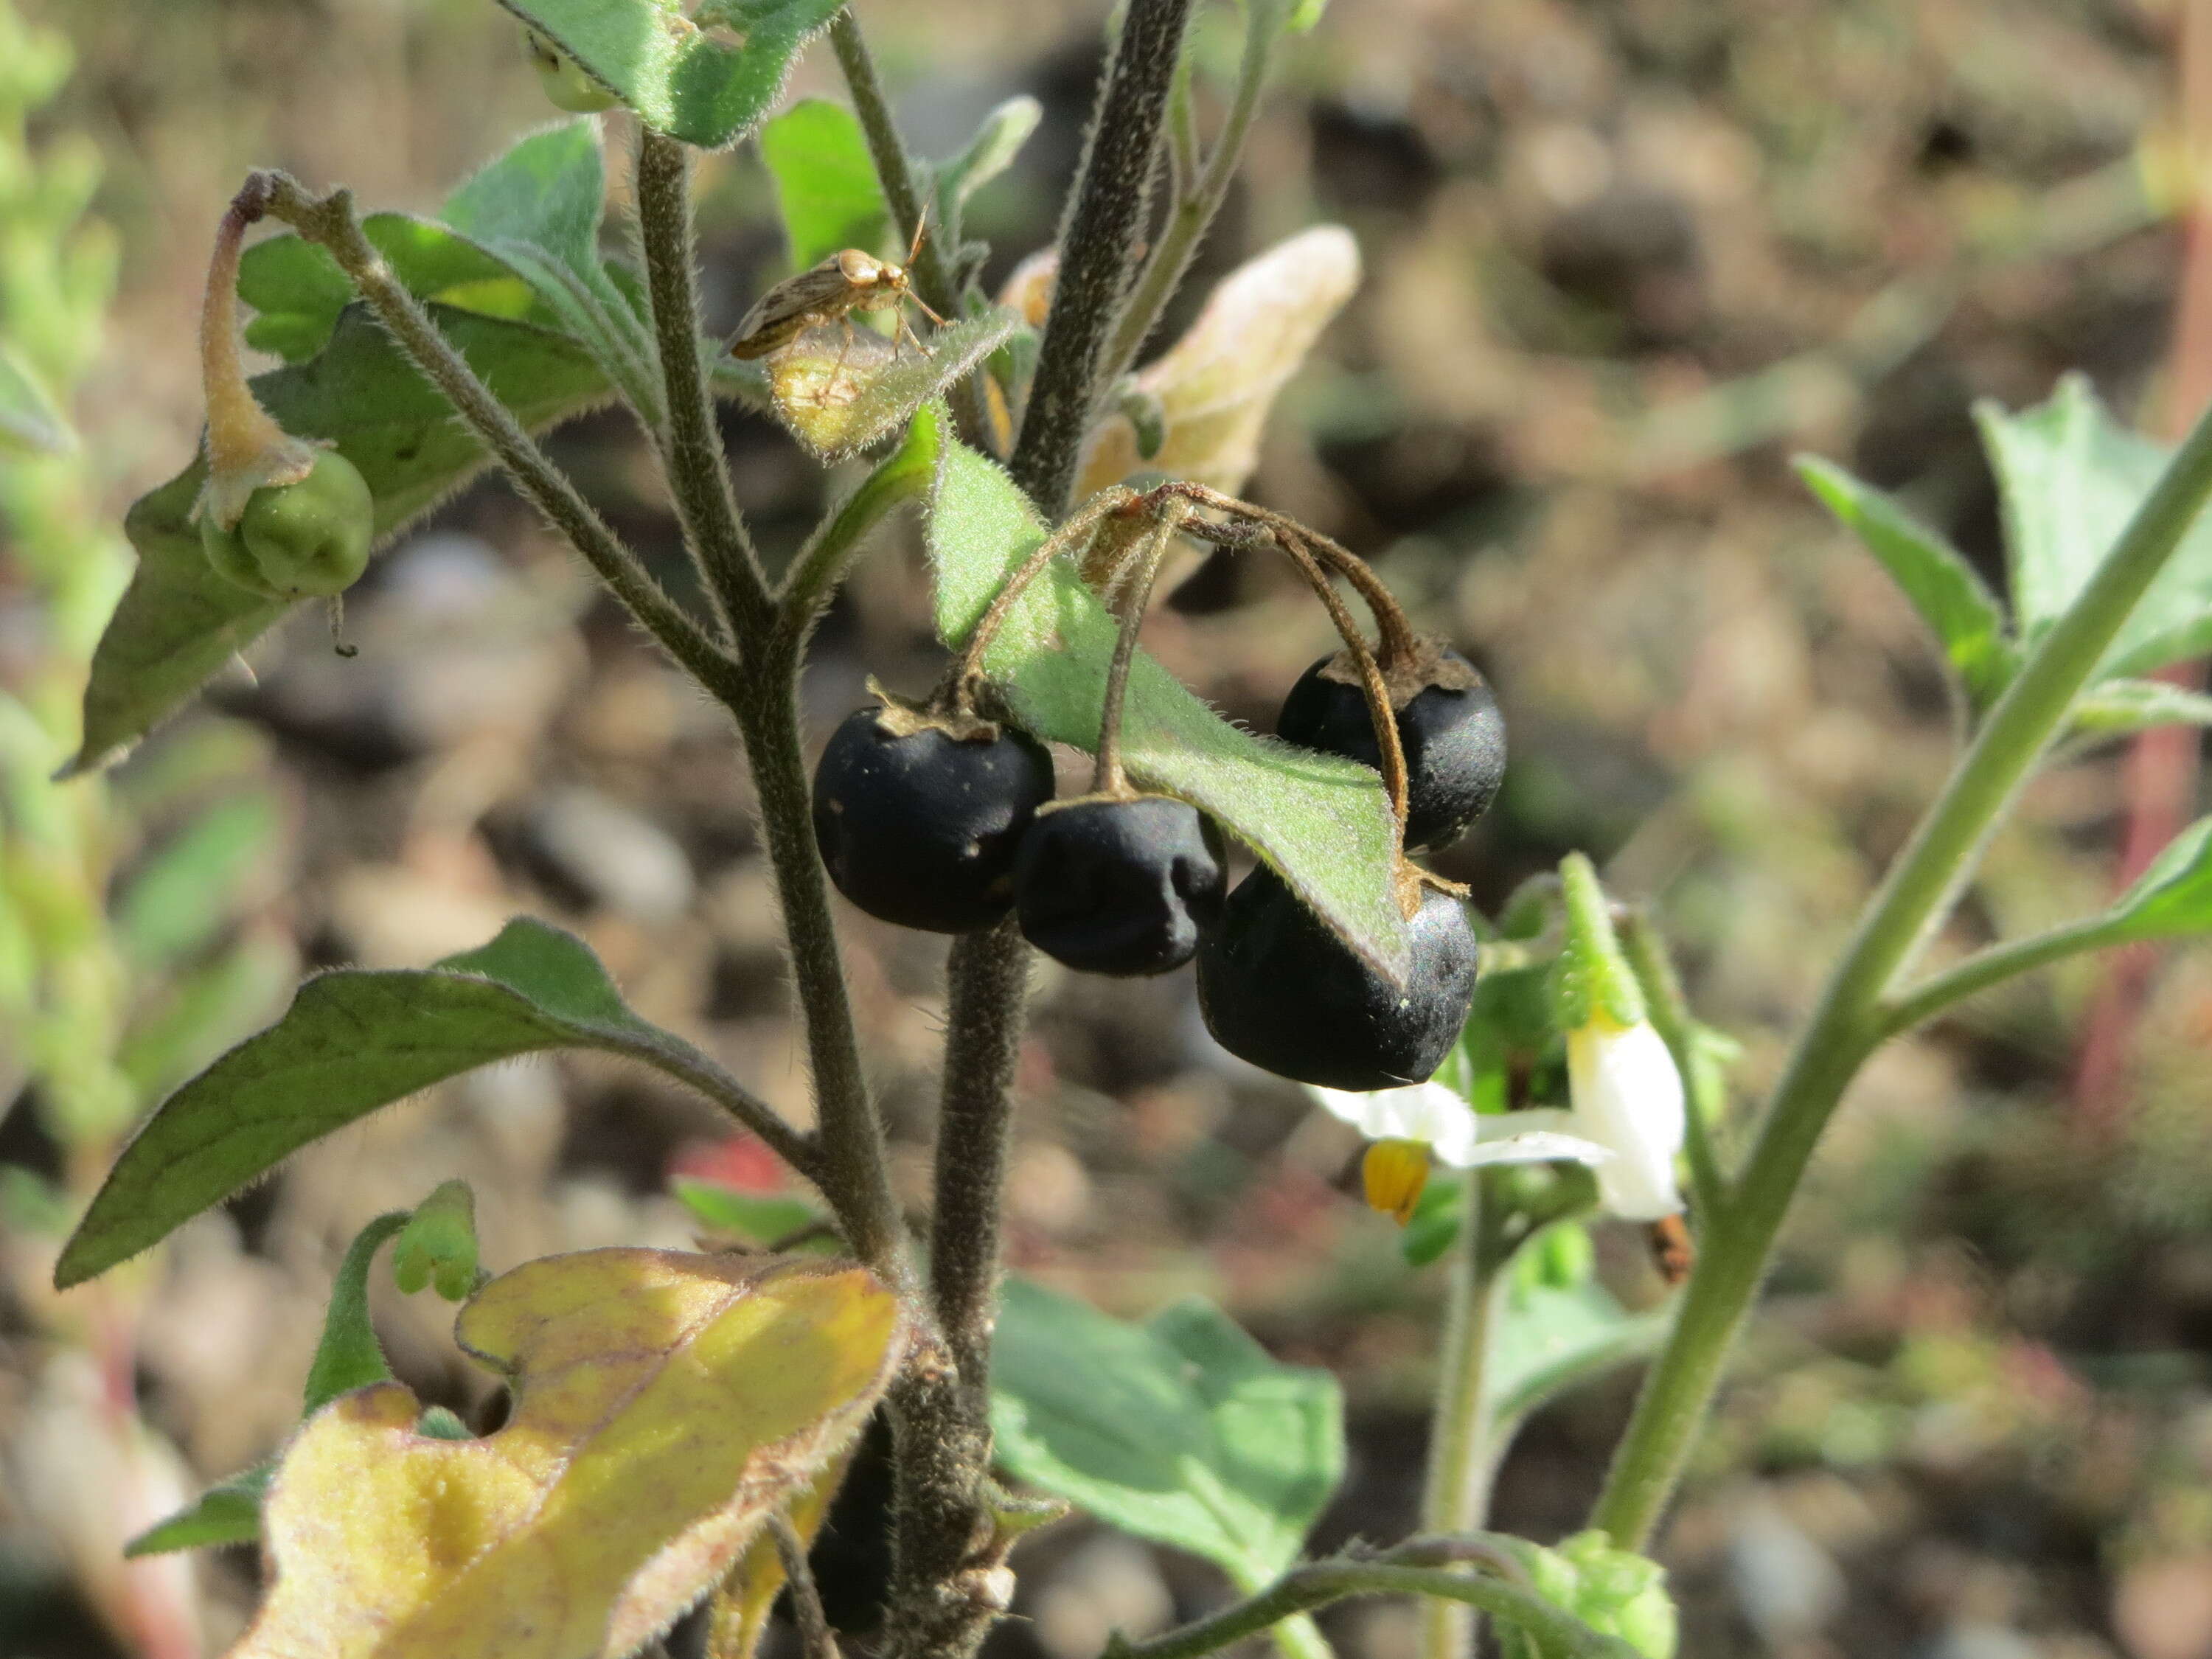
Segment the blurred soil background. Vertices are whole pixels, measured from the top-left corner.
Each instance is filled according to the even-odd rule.
[[[1366,261],[1361,289],[1279,406],[1251,493],[1367,552],[1414,609],[1491,672],[1510,720],[1514,764],[1501,804],[1443,866],[1486,906],[1576,846],[1661,908],[1703,1017],[1742,1039],[1739,1098],[1756,1099],[1869,884],[1945,771],[1954,736],[1937,656],[1899,592],[1797,486],[1786,458],[1810,448],[1901,491],[2002,584],[1995,493],[1972,425],[1974,399],[2030,404],[2077,368],[2127,419],[2159,426],[2185,240],[2155,188],[2177,119],[2177,0],[1334,0],[1318,33],[1289,50],[1236,191],[1176,315],[1236,261],[1317,220],[1349,225]],[[1664,1548],[1695,1657],[1912,1655],[1925,1659],[2212,1658],[2212,951],[2166,955],[2114,1082],[2086,1096],[2075,1075],[2099,966],[2047,971],[1881,1054],[1838,1121]],[[308,611],[122,772],[198,764],[274,806],[228,880],[276,1014],[295,967],[425,964],[529,911],[583,933],[644,1016],[688,1034],[793,1115],[807,1109],[746,779],[723,720],[652,653],[502,484],[483,481],[405,536],[348,601],[358,659],[339,661]],[[1187,970],[1153,982],[1077,979],[1040,962],[1012,1188],[1014,1264],[1128,1314],[1194,1290],[1218,1298],[1279,1356],[1336,1370],[1352,1401],[1352,1474],[1316,1543],[1413,1528],[1443,1268],[1407,1268],[1390,1224],[1355,1201],[1348,1132],[1205,1038]],[[91,137],[124,273],[106,356],[77,411],[120,509],[190,455],[200,419],[191,331],[215,219],[251,164],[355,185],[365,204],[431,212],[452,181],[548,115],[507,19],[486,0],[33,0],[79,50],[78,76],[33,131]],[[474,1184],[490,1266],[564,1248],[692,1240],[671,1171],[774,1180],[705,1107],[611,1062],[503,1066],[378,1115],[180,1236],[159,1271],[135,1359],[147,1416],[198,1485],[266,1455],[289,1425],[336,1257],[362,1222],[459,1174]],[[942,155],[1000,98],[1031,90],[1048,112],[1020,166],[970,210],[1001,274],[1048,238],[1099,55],[1103,6],[865,0],[861,9],[917,149]],[[97,1537],[100,1472],[70,1465],[51,1376],[50,1243],[20,1228],[0,1239],[0,1441],[18,1447],[0,1504],[0,1656],[59,1659],[120,1653],[46,1494],[74,1489]],[[1020,1620],[994,1638],[1000,1659],[1091,1659],[1111,1629],[1154,1629],[1225,1594],[1211,1571],[1072,1521],[1025,1548]],[[1327,624],[1272,568],[1220,561],[1196,568],[1152,622],[1146,644],[1226,712],[1263,729]],[[2080,915],[2109,889],[2123,823],[2120,754],[2106,749],[2045,775],[1992,856],[1955,945]],[[861,1018],[908,1196],[924,1197],[944,945],[841,911]],[[817,736],[860,701],[865,673],[917,692],[935,677],[920,556],[905,530],[867,562],[821,635],[806,687]],[[1542,1413],[1504,1470],[1498,1523],[1548,1540],[1579,1526],[1631,1395],[1624,1375]],[[710,162],[702,187],[709,323],[726,329],[783,266],[766,175],[749,149]],[[674,571],[675,531],[635,429],[612,414],[563,430],[554,448],[624,532]],[[836,487],[763,417],[726,416],[739,495],[772,557],[787,555]],[[442,1304],[390,1298],[382,1327],[400,1375],[428,1399],[481,1407],[492,1384],[452,1348]],[[1379,1602],[1329,1616],[1348,1659],[1410,1656],[1413,1615]],[[255,1569],[238,1551],[197,1566],[210,1651],[239,1627]],[[58,1175],[65,1158],[0,1075],[0,1160]],[[1600,1238],[1607,1282],[1638,1304],[1659,1294],[1634,1235]],[[793,91],[840,93],[818,47]]]

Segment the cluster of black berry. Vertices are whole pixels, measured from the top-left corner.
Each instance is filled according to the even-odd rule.
[[[1131,788],[1119,762],[1120,712],[1137,629],[1164,550],[1176,530],[1232,546],[1277,545],[1302,566],[1346,635],[1346,648],[1312,665],[1285,699],[1277,726],[1284,740],[1365,763],[1384,774],[1407,850],[1433,851],[1457,840],[1488,805],[1504,775],[1505,737],[1495,696],[1465,657],[1412,634],[1395,601],[1354,556],[1285,520],[1182,486],[1170,498],[1121,492],[1104,511],[1154,514],[1152,532],[1119,581],[1124,625],[1108,684],[1094,788],[1081,797],[1055,801],[1052,758],[1034,736],[976,711],[982,647],[1014,595],[1060,548],[1049,543],[1009,582],[940,691],[925,706],[885,695],[840,725],[814,778],[813,826],[837,888],[865,912],[899,925],[956,934],[991,926],[1013,913],[1030,943],[1075,969],[1123,976],[1163,973],[1197,958],[1199,994],[1208,1029],[1231,1052],[1280,1076],[1340,1089],[1374,1089],[1427,1079],[1455,1042],[1474,992],[1477,943],[1457,891],[1401,860],[1395,875],[1412,939],[1412,972],[1396,985],[1348,946],[1265,864],[1226,895],[1222,836],[1188,802]],[[1370,653],[1328,580],[1328,570],[1350,577],[1377,614],[1382,646]],[[1225,525],[1191,516],[1192,500],[1231,513]]]

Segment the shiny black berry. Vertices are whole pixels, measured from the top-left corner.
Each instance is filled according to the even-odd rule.
[[[1431,646],[1420,664],[1390,677],[1390,690],[1408,773],[1409,805],[1406,844],[1409,851],[1442,848],[1458,839],[1491,803],[1503,779],[1506,763],[1505,726],[1493,694],[1478,671],[1458,653]],[[1367,702],[1350,659],[1340,653],[1314,663],[1291,690],[1278,716],[1277,734],[1287,741],[1356,760],[1380,770],[1381,756]]]
[[[1206,1027],[1224,1047],[1252,1064],[1285,1078],[1340,1090],[1368,1091],[1425,1081],[1437,1070],[1457,1039],[1471,1005],[1477,966],[1477,944],[1462,902],[1428,887],[1410,924],[1413,959],[1406,985],[1395,987],[1356,954],[1272,872],[1262,866],[1231,894],[1219,925],[1204,936],[1198,957],[1198,989]]]
[[[895,704],[857,711],[842,724],[823,751],[813,780],[812,818],[817,844],[832,879],[848,899],[873,916],[909,927],[957,934],[999,921],[1012,907],[1014,860],[1037,808],[1054,795],[1050,754],[1035,738],[1011,726],[974,720],[942,722]]]
[[[1016,868],[1016,900],[1021,930],[1030,943],[1072,969],[1119,976],[1158,974],[1180,966],[1194,955],[1202,930],[1212,926],[1221,913],[1226,882],[1217,831],[1193,806],[1168,796],[1091,797],[1060,804],[1041,813],[1024,837]]]

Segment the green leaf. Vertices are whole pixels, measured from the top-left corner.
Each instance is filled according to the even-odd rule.
[[[2115,422],[2081,375],[2069,375],[2045,404],[2014,415],[1984,402],[1975,411],[2000,489],[2011,574],[2013,605],[2021,639],[2032,643],[2072,605],[2161,474],[2170,451]],[[2194,524],[2121,630],[2101,669],[2105,674],[2142,674],[2201,650],[2203,619],[2212,610],[2212,520]]]
[[[365,219],[362,230],[405,287],[419,299],[453,309],[552,329],[559,326],[558,314],[543,304],[526,278],[501,259],[440,224],[398,213],[380,213]],[[241,260],[238,294],[256,313],[244,330],[247,343],[296,363],[327,347],[343,313],[355,296],[350,283],[330,252],[294,234],[263,240],[246,250]]]
[[[843,8],[844,0],[707,0],[692,21],[677,0],[500,0],[505,8],[539,31],[597,81],[617,94],[648,126],[689,143],[714,149],[749,134],[775,105],[802,47]],[[732,44],[720,31],[725,27],[743,33],[743,46]]]
[[[1250,735],[1226,723],[1141,650],[1130,672],[1122,744],[1127,769],[1143,786],[1187,799],[1255,849],[1353,949],[1393,978],[1402,978],[1411,955],[1407,932],[1391,891],[1394,830],[1378,775],[1363,766]],[[1106,673],[1117,635],[1116,624],[1069,561],[1058,561],[1026,588],[985,653],[985,672],[1004,691],[1019,723],[1040,738],[1089,750],[1097,744]],[[1043,526],[1029,503],[994,462],[954,441],[945,449],[926,538],[935,569],[937,629],[946,643],[963,641],[1010,574],[1044,538]]]
[[[763,127],[759,140],[762,156],[775,182],[795,270],[804,270],[848,248],[880,252],[890,214],[860,123],[845,105],[811,98],[796,103]]]
[[[233,794],[214,802],[156,850],[122,889],[114,908],[116,933],[124,949],[141,968],[159,972],[205,948],[231,920],[242,884],[265,864],[280,827],[278,805],[269,790],[256,788]]]
[[[198,459],[186,471],[134,503],[125,523],[141,563],[96,649],[84,704],[84,744],[70,771],[90,771],[119,757],[282,616],[287,608],[219,577],[205,558],[191,514],[205,472]],[[377,535],[385,539],[466,483],[489,459],[444,399],[360,307],[348,307],[320,355],[256,378],[256,394],[288,433],[330,441],[361,470],[375,495]],[[605,376],[584,349],[553,332],[440,307],[433,313],[447,337],[528,428],[540,430],[588,410],[609,394]]]
[[[1034,97],[1021,94],[1000,104],[987,115],[969,143],[959,155],[939,165],[937,171],[939,197],[957,210],[981,187],[1002,173],[1011,165],[1042,120],[1043,106]]]
[[[1504,1421],[1516,1420],[1570,1388],[1656,1351],[1672,1320],[1667,1309],[1632,1316],[1601,1285],[1589,1282],[1569,1287],[1533,1286],[1518,1291],[1509,1301],[1494,1340],[1485,1381],[1497,1415]]]
[[[1254,1589],[1290,1566],[1343,1474],[1344,1455],[1340,1389],[1326,1372],[1278,1364],[1222,1313],[1200,1301],[1177,1303],[1140,1326],[1115,1320],[1084,1304],[1018,1279],[1008,1280],[994,1348],[992,1418],[1000,1460],[1010,1472],[1133,1534],[1212,1559],[1243,1589]]]
[[[2164,681],[2153,679],[2113,678],[2097,684],[2075,703],[2068,715],[2072,733],[2101,738],[2127,735],[2163,726],[2179,724],[2212,726],[2212,696]]]
[[[407,1224],[410,1212],[398,1210],[374,1218],[356,1236],[336,1273],[320,1339],[307,1374],[301,1416],[303,1420],[342,1394],[393,1378],[371,1322],[368,1306],[368,1277],[377,1249]],[[258,1536],[260,1507],[277,1466],[272,1457],[210,1487],[192,1505],[149,1528],[125,1545],[126,1558],[215,1546],[256,1542]]]
[[[256,1544],[258,1540],[261,1503],[276,1468],[272,1460],[243,1472],[212,1486],[188,1508],[155,1524],[130,1540],[122,1552],[126,1559],[211,1547]]]
[[[392,1263],[393,1283],[404,1294],[414,1295],[434,1283],[438,1294],[447,1301],[461,1302],[476,1290],[482,1279],[472,1191],[466,1182],[453,1178],[442,1183],[411,1213],[394,1248]]]
[[[2173,839],[2106,914],[2113,930],[2106,944],[2212,932],[2212,816],[2196,821]]]
[[[76,434],[32,367],[6,342],[0,342],[0,450],[31,454],[66,453],[76,445]]]
[[[1798,457],[1795,465],[1801,477],[1843,526],[1851,530],[1889,573],[1935,634],[1978,712],[1995,701],[2018,667],[2019,653],[2006,635],[2003,608],[1966,559],[1945,538],[1912,518],[1894,498],[1818,457]]]
[[[236,1047],[163,1103],[125,1147],[56,1266],[56,1285],[66,1289],[128,1258],[271,1169],[301,1146],[438,1081],[501,1060],[557,1048],[589,1048],[642,1061],[696,1086],[735,1089],[705,1054],[629,1013],[600,963],[580,940],[526,917],[510,922],[492,943],[423,970],[336,969],[307,981],[279,1023]]]
[[[819,1208],[804,1200],[786,1194],[744,1193],[714,1182],[679,1176],[670,1183],[674,1195],[701,1224],[714,1232],[765,1246],[825,1218]]]
[[[777,414],[787,428],[819,458],[830,460],[866,447],[905,424],[921,405],[963,375],[1008,340],[1021,325],[1015,312],[1000,307],[981,317],[964,320],[934,333],[926,352],[883,338],[872,331],[836,325],[811,329],[767,360]]]

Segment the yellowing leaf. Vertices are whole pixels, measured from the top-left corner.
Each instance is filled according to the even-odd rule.
[[[724,1577],[773,1511],[799,1494],[863,1425],[903,1347],[903,1323],[894,1297],[861,1268],[617,1248],[540,1259],[495,1279],[464,1308],[455,1329],[461,1345],[509,1378],[515,1399],[507,1425],[486,1438],[454,1443],[415,1433],[418,1402],[396,1382],[343,1395],[308,1420],[285,1455],[263,1514],[274,1582],[259,1615],[231,1652],[231,1659],[611,1659],[641,1648]]]
[[[1361,270],[1356,241],[1342,227],[1324,225],[1301,232],[1236,270],[1216,288],[1190,329],[1170,351],[1134,376],[1139,389],[1156,399],[1165,424],[1165,442],[1149,459],[1140,457],[1135,428],[1125,416],[1111,416],[1092,434],[1077,495],[1085,496],[1141,469],[1238,493],[1256,465],[1260,435],[1273,399],[1358,284]]]

